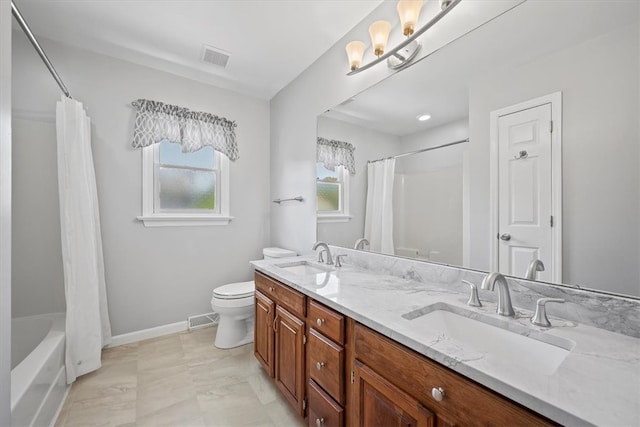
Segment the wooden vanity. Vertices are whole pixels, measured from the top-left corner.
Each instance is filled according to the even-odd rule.
[[[556,424],[522,406],[356,322],[352,319],[261,273],[255,272],[256,295],[255,356],[275,382],[285,397],[301,416],[307,418],[309,426],[321,427],[338,426],[469,426],[473,425],[518,426],[547,426]]]

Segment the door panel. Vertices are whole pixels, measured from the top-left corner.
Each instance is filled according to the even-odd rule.
[[[254,340],[254,355],[268,373],[270,377],[274,377],[274,340],[273,323],[275,312],[275,305],[271,300],[258,291],[255,292],[255,317]]]
[[[304,416],[304,411],[303,404],[305,383],[304,364],[304,322],[297,318],[282,307],[276,306],[275,333],[275,380],[276,384],[285,397],[301,416]]]
[[[498,177],[499,187],[498,196],[499,234],[495,237],[505,236],[499,242],[499,271],[504,274],[523,277],[531,260],[535,258],[540,259],[547,267],[545,271],[537,274],[540,280],[550,280],[552,255],[551,204],[551,103],[534,107],[498,117]]]

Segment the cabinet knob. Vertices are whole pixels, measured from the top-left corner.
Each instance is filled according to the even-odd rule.
[[[274,287],[270,286],[269,289],[270,292],[274,292]]]
[[[317,318],[316,324],[320,327],[324,324],[325,320],[321,318]]]
[[[317,369],[320,370],[325,367],[325,363],[323,362],[317,362],[316,365]]]
[[[440,387],[436,387],[432,388],[432,396],[435,400],[439,402],[442,401],[445,395],[445,394],[444,390]]]
[[[324,422],[324,418],[316,418],[315,425],[316,423],[316,427],[320,427],[324,426],[325,420]]]

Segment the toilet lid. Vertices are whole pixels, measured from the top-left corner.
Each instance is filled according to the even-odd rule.
[[[243,282],[233,283],[221,286],[213,290],[213,294],[216,298],[225,299],[237,299],[246,297],[254,295],[255,289],[255,285],[253,281]]]

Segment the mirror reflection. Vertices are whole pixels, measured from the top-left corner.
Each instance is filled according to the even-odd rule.
[[[334,182],[338,184],[331,210],[318,212],[318,239],[351,249],[359,238],[366,237],[370,244],[363,249],[505,274],[638,297],[640,293],[640,158],[639,141],[640,57],[639,6],[638,2],[583,1],[534,2],[529,0],[410,67],[337,106],[318,118],[318,137],[350,144],[354,147],[355,174],[336,167]],[[318,174],[319,187],[328,183]]]

